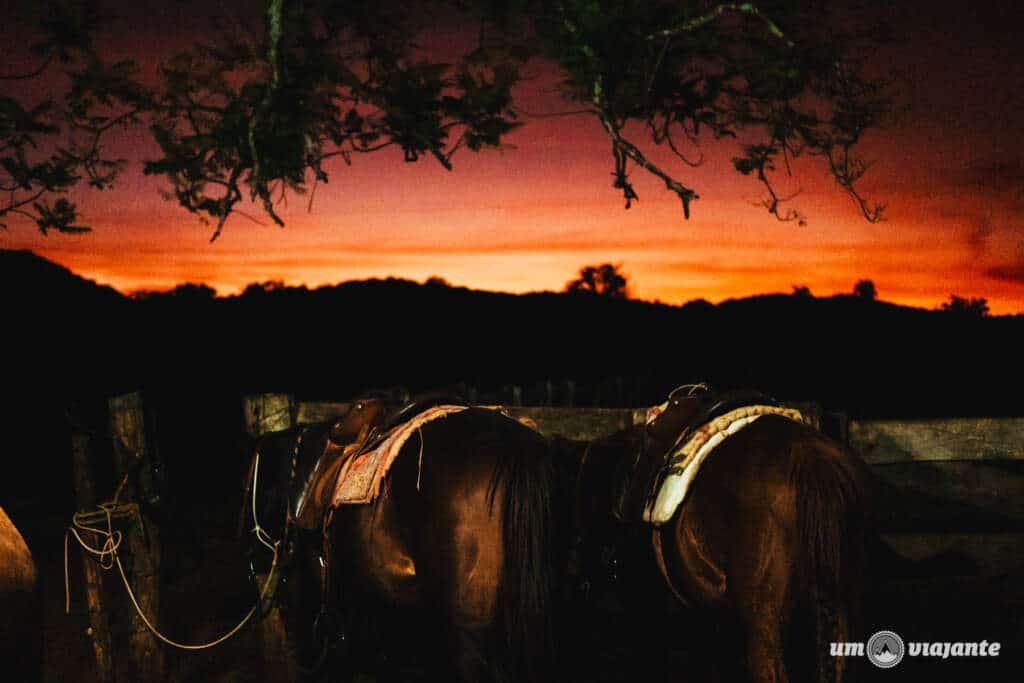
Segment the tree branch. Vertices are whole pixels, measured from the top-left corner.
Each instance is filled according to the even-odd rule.
[[[33,78],[41,74],[52,62],[55,56],[55,51],[51,49],[51,50],[42,63],[35,70],[21,74],[0,74],[0,80],[25,80]]]
[[[280,81],[279,47],[283,29],[283,0],[267,0],[268,28],[269,41],[268,50],[268,59],[271,69],[271,83],[265,88],[262,100],[248,123],[248,142],[253,165],[251,177],[254,191],[261,198],[265,212],[282,228],[284,223],[274,210],[272,199],[262,172],[259,150],[256,140],[256,131],[271,105]],[[226,216],[219,221],[217,230],[211,240],[215,240],[220,233]]]
[[[590,61],[595,74],[593,81],[591,100],[594,106],[594,111],[611,140],[615,159],[615,179],[613,186],[623,191],[626,201],[626,208],[630,207],[631,201],[639,198],[634,189],[627,179],[626,168],[626,157],[635,163],[665,182],[667,188],[677,194],[683,204],[684,218],[689,219],[691,201],[699,197],[696,192],[680,183],[652,162],[631,142],[621,135],[620,128],[608,111],[599,61],[595,52],[581,37],[575,23],[569,19],[565,12],[565,8],[560,3],[559,8],[562,14],[564,27],[579,41],[581,53]]]
[[[602,109],[595,112],[613,143],[613,148],[665,182],[667,188],[678,195],[682,203],[685,218],[689,220],[690,212],[690,201],[700,198],[698,194],[693,190],[684,186],[645,157],[641,151],[631,142],[623,137],[616,125]],[[621,172],[617,182],[622,182],[623,178]],[[632,198],[636,198],[635,193]]]
[[[517,107],[515,111],[529,118],[541,119],[580,115],[591,115],[594,113],[592,109],[586,109],[570,110],[559,112],[553,112],[535,113],[527,111],[521,107]]]
[[[690,32],[709,24],[726,13],[741,13],[756,17],[766,25],[770,33],[790,47],[794,47],[795,43],[787,37],[783,31],[769,18],[762,13],[753,3],[727,3],[719,5],[706,14],[692,19],[677,26],[652,33],[647,36],[647,40],[654,40],[660,38],[669,38],[681,33]]]

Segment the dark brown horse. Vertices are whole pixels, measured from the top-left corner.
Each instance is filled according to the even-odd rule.
[[[764,415],[722,441],[704,463],[682,503],[667,521],[657,526],[641,520],[641,511],[650,509],[649,484],[657,473],[665,474],[666,458],[683,432],[730,408],[723,404],[718,411],[702,390],[690,396],[675,392],[662,414],[652,421],[577,449],[579,460],[575,517],[577,570],[589,585],[612,585],[626,594],[626,603],[649,607],[667,598],[685,604],[698,622],[689,634],[711,634],[697,646],[696,660],[712,664],[703,674],[713,679],[766,683],[846,680],[848,660],[829,658],[829,641],[862,640],[858,617],[864,578],[867,523],[866,471],[861,460],[810,426],[776,415]],[[685,680],[703,680],[691,669]]]
[[[41,618],[41,607],[36,586],[37,571],[32,556],[23,538],[6,513],[0,507],[0,615],[0,667],[3,679],[19,683],[39,681],[42,675],[41,647],[42,643]]]
[[[329,498],[309,487],[293,485],[289,498],[294,523],[288,537],[290,563],[279,603],[300,663],[333,680],[355,672],[360,652],[383,651],[396,661],[408,649],[418,649],[431,680],[479,681],[507,677],[522,681],[539,680],[550,654],[548,618],[557,545],[552,538],[551,460],[548,441],[517,422],[493,410],[467,408],[423,424],[405,443],[372,504],[342,505],[328,514]],[[307,429],[298,448],[287,447],[281,456],[294,463],[292,482],[303,482],[316,467],[310,463],[328,448],[345,450],[345,439],[373,441],[373,433],[386,431],[388,422],[376,405],[359,400],[341,422]],[[399,639],[391,627],[376,630],[383,642],[361,645],[355,624],[387,622],[395,616],[420,626]],[[326,657],[332,647],[348,657]]]

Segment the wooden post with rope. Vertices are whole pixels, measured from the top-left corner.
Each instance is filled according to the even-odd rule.
[[[86,550],[82,549],[84,579],[89,621],[89,632],[96,663],[96,678],[99,683],[110,683],[114,680],[111,641],[108,619],[103,607],[102,584],[102,572],[95,559]],[[77,432],[72,434],[73,472],[77,507],[81,510],[92,510],[97,502],[92,482],[90,462],[90,437],[86,434]]]
[[[145,434],[145,420],[141,395],[137,392],[109,399],[110,426],[114,444],[114,465],[119,477],[128,474],[122,499],[141,502],[144,494],[137,475],[144,467],[149,456]],[[138,598],[139,608],[154,620],[158,619],[160,600],[160,570],[161,552],[158,527],[144,514],[140,514],[142,525],[134,525],[125,531],[125,545],[132,558],[131,569],[128,578]],[[164,652],[138,613],[132,609],[128,616],[128,643],[127,680],[155,681],[164,679]]]
[[[264,435],[272,432],[286,430],[294,426],[296,413],[294,397],[284,394],[262,394],[244,397],[243,410],[247,434],[255,441]],[[263,617],[260,623],[261,636],[263,644],[262,653],[267,671],[267,680],[279,681],[283,683],[291,683],[299,680],[299,672],[287,640],[287,636],[279,607],[275,604]],[[265,584],[267,577],[259,576],[260,583]],[[266,462],[263,467],[272,467],[272,463]],[[252,481],[252,471],[248,480]]]

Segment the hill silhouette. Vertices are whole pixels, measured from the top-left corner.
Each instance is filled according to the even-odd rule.
[[[66,268],[27,251],[0,250],[0,299],[3,303],[4,339],[9,371],[7,386],[11,389],[19,387],[32,393],[52,392],[104,390],[116,371],[111,365],[115,358],[117,330],[130,322],[134,312],[131,300],[112,288],[81,277]]]
[[[342,400],[369,389],[401,386],[412,392],[442,387],[466,390],[478,402],[599,406],[654,405],[679,383],[706,382],[721,387],[754,387],[784,400],[813,401],[856,417],[1020,415],[1022,316],[982,318],[916,309],[851,296],[827,297],[766,295],[711,304],[700,300],[680,306],[610,298],[589,294],[540,293],[513,295],[395,279],[356,281],[313,289],[266,284],[250,286],[241,296],[217,297],[201,285],[129,298],[29,253],[0,251],[0,276],[5,364],[0,420],[5,445],[0,456],[0,504],[18,519],[68,518],[74,504],[69,452],[72,430],[90,432],[97,444],[108,443],[106,398],[142,389],[154,445],[166,464],[167,496],[177,523],[186,514],[233,519],[236,493],[248,464],[240,397],[251,392],[283,391],[307,399]],[[201,529],[204,519],[185,524]]]
[[[113,288],[79,276],[67,268],[46,259],[28,250],[10,250],[0,249],[0,288],[7,303],[22,301],[30,302],[34,305],[114,305],[125,301],[126,297]],[[19,291],[31,297],[19,297],[14,294]]]
[[[718,385],[756,387],[785,399],[814,401],[858,415],[1005,415],[1020,411],[1012,393],[1024,378],[1016,355],[1024,332],[1024,316],[973,317],[901,306],[854,296],[814,297],[777,294],[730,300],[714,305],[701,300],[678,306],[574,293],[505,294],[397,279],[354,281],[312,289],[269,283],[251,286],[242,295],[217,297],[205,286],[184,286],[167,293],[151,293],[131,299],[28,252],[0,251],[0,286],[19,355],[26,368],[38,368],[37,389],[78,396],[145,387],[176,392],[205,388],[232,392],[285,391],[313,398],[340,399],[368,388],[401,385],[413,391],[461,383],[491,394],[509,385],[522,386],[523,402],[543,402],[552,396],[536,388],[545,385],[570,386],[574,404],[652,404],[679,383],[703,381]]]

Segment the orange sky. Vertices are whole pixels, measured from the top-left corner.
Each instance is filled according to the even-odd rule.
[[[994,313],[1024,312],[1024,195],[1020,178],[1024,105],[1002,89],[1024,84],[1021,67],[999,61],[1014,58],[983,46],[984,25],[962,31],[954,41],[937,25],[920,27],[895,51],[908,109],[894,126],[871,137],[866,155],[878,161],[864,186],[867,194],[890,205],[886,223],[866,223],[850,200],[833,189],[819,164],[802,164],[786,187],[803,189],[795,204],[810,218],[808,227],[779,223],[753,204],[761,195],[757,184],[731,171],[728,149],[706,148],[707,163],[701,169],[675,168],[702,196],[684,222],[678,200],[653,179],[632,173],[641,200],[628,212],[611,186],[609,146],[595,120],[579,116],[530,120],[509,139],[516,149],[479,155],[460,152],[450,174],[431,161],[404,165],[398,152],[388,150],[333,169],[330,184],[318,188],[311,214],[299,196],[282,213],[286,229],[233,217],[218,242],[208,243],[212,230],[157,194],[161,183],[131,170],[114,191],[75,194],[93,234],[41,236],[25,223],[13,222],[0,236],[0,248],[28,248],[83,275],[125,291],[168,288],[185,281],[208,283],[227,295],[253,281],[275,280],[312,286],[358,278],[395,276],[421,280],[433,275],[474,288],[518,292],[561,288],[584,265],[608,261],[622,264],[636,297],[678,303],[701,297],[714,301],[806,285],[818,296],[851,291],[858,278],[872,278],[882,299],[933,308],[953,295],[987,298]],[[559,106],[532,94],[542,83],[522,87],[529,109]],[[151,151],[140,136],[119,142],[136,159]]]

